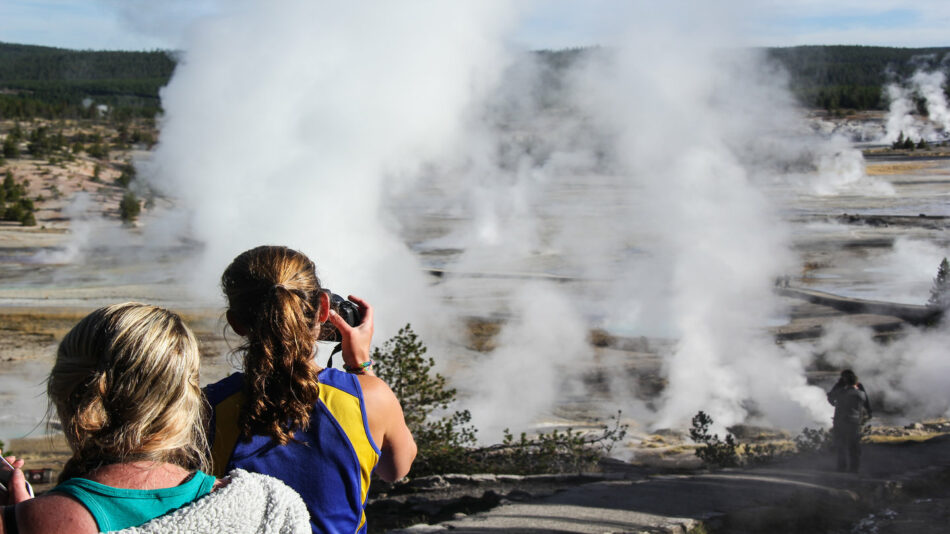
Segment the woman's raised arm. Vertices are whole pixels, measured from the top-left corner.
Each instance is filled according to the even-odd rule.
[[[362,388],[371,435],[382,453],[375,471],[384,481],[393,482],[402,478],[408,474],[417,452],[417,446],[406,424],[403,412],[398,399],[386,383],[375,376],[359,375],[358,378]]]

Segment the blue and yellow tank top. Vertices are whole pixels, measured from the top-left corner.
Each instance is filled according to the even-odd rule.
[[[238,416],[244,403],[243,374],[237,373],[205,388],[205,395],[213,409],[208,435],[212,454],[213,472],[222,476],[234,468],[270,475],[281,480],[300,494],[309,509],[313,533],[366,533],[366,520],[364,510],[372,472],[381,454],[370,433],[361,388],[356,376],[331,368],[319,373],[319,399],[312,412],[308,429],[295,431],[295,439],[284,445],[279,445],[269,437],[255,435],[247,442],[239,439]]]
[[[100,532],[109,532],[143,524],[152,519],[166,514],[194,501],[210,492],[215,482],[215,478],[198,470],[186,481],[175,487],[148,490],[117,488],[109,486],[84,478],[72,478],[53,488],[49,493],[62,493],[73,497],[85,506],[95,519]]]

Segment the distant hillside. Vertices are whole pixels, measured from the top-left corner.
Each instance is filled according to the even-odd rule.
[[[812,108],[869,110],[874,109],[886,109],[888,105],[883,93],[884,86],[889,82],[903,79],[913,74],[915,69],[924,66],[933,68],[939,65],[941,60],[950,54],[950,47],[917,49],[859,46],[800,46],[785,48],[764,48],[767,58],[783,67],[789,74],[790,88],[804,106]],[[602,53],[604,49],[594,48],[553,51],[539,51],[538,55],[551,71],[556,72],[565,69],[588,54]]]
[[[95,115],[95,109],[85,105],[89,100],[112,107],[114,115],[152,117],[160,108],[158,90],[167,83],[176,64],[167,52],[79,51],[37,46],[0,43],[0,117],[8,118],[49,117],[85,117]]]
[[[111,106],[113,117],[152,117],[160,110],[159,89],[167,83],[175,67],[175,61],[168,52],[79,51],[37,46],[0,43],[0,118],[59,117],[94,117],[96,110],[83,104],[90,101]],[[829,109],[884,109],[888,104],[883,97],[883,87],[889,80],[889,71],[902,78],[912,73],[916,65],[935,65],[950,52],[950,47],[917,49],[854,46],[802,46],[764,49],[767,57],[783,66],[789,72],[791,88],[805,106]],[[540,50],[535,54],[547,67],[542,74],[548,96],[556,98],[562,72],[587,54],[604,53],[604,48],[576,48],[556,51]]]
[[[889,82],[903,79],[913,74],[915,69],[924,66],[934,69],[950,52],[950,47],[938,48],[897,48],[858,46],[799,46],[799,47],[765,49],[768,57],[782,65],[790,75],[790,87],[803,103],[810,107],[830,109],[885,109],[888,105],[881,90]]]

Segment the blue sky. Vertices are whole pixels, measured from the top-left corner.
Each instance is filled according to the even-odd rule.
[[[950,46],[950,0],[887,1],[883,0],[713,0],[662,0],[666,6],[672,5],[687,18],[700,6],[723,6],[742,28],[742,42],[752,45],[785,46],[804,44],[856,44],[915,47]],[[0,41],[86,49],[133,49],[176,48],[184,28],[197,18],[215,13],[219,6],[243,0],[3,0],[0,4]],[[649,5],[641,0],[513,0],[524,12],[512,39],[531,48],[559,48],[597,44],[610,45],[612,35],[622,30],[631,12]]]

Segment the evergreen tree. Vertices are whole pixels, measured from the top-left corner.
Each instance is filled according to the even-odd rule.
[[[98,159],[108,159],[109,151],[101,141],[98,141],[86,148],[86,151],[89,156]]]
[[[439,373],[431,373],[436,361],[425,356],[427,348],[407,323],[393,338],[386,341],[381,348],[376,346],[373,353],[376,375],[386,382],[400,400],[407,425],[415,438],[419,449],[414,468],[414,472],[437,473],[447,470],[458,471],[460,464],[464,464],[468,448],[475,444],[475,428],[469,425],[471,416],[468,410],[447,412],[456,399],[456,389],[448,387],[446,378]]]
[[[122,164],[122,172],[120,176],[116,179],[115,183],[121,187],[128,188],[130,183],[135,179],[136,175],[136,170],[134,166],[130,163]]]
[[[13,125],[14,126],[9,135],[11,136],[16,143],[24,139],[24,133],[22,127],[18,121]]]
[[[433,412],[446,410],[456,399],[456,389],[448,387],[446,378],[440,374],[431,372],[436,362],[431,358],[425,357],[427,349],[408,323],[392,338],[388,340],[380,347],[374,349],[373,359],[376,363],[375,373],[387,383],[399,399],[404,411],[407,424],[415,434],[432,426],[429,417]]]
[[[950,264],[945,256],[940,264],[930,292],[930,297],[928,301],[928,306],[940,309],[947,309],[950,305]]]
[[[896,141],[892,143],[892,148],[894,149],[898,149],[903,148],[905,139],[903,131],[901,131]]]
[[[28,145],[28,150],[34,158],[42,158],[48,155],[53,150],[53,144],[52,140],[48,134],[48,128],[44,127],[39,127],[31,133]]]
[[[20,219],[18,219],[22,226],[36,226],[37,222],[33,211],[26,211]]]
[[[11,133],[5,138],[2,149],[3,156],[10,159],[19,157],[19,150],[18,143],[14,135]]]
[[[8,221],[19,221],[25,216],[25,212],[22,206],[18,201],[7,206],[3,211],[3,220]]]
[[[119,204],[120,217],[124,222],[129,223],[135,221],[141,211],[141,205],[139,200],[133,192],[127,190]]]
[[[12,171],[8,169],[3,180],[2,187],[6,194],[6,198],[14,200],[18,199],[19,197],[17,193],[18,189],[18,184],[16,184]],[[16,198],[12,197],[17,194]]]

